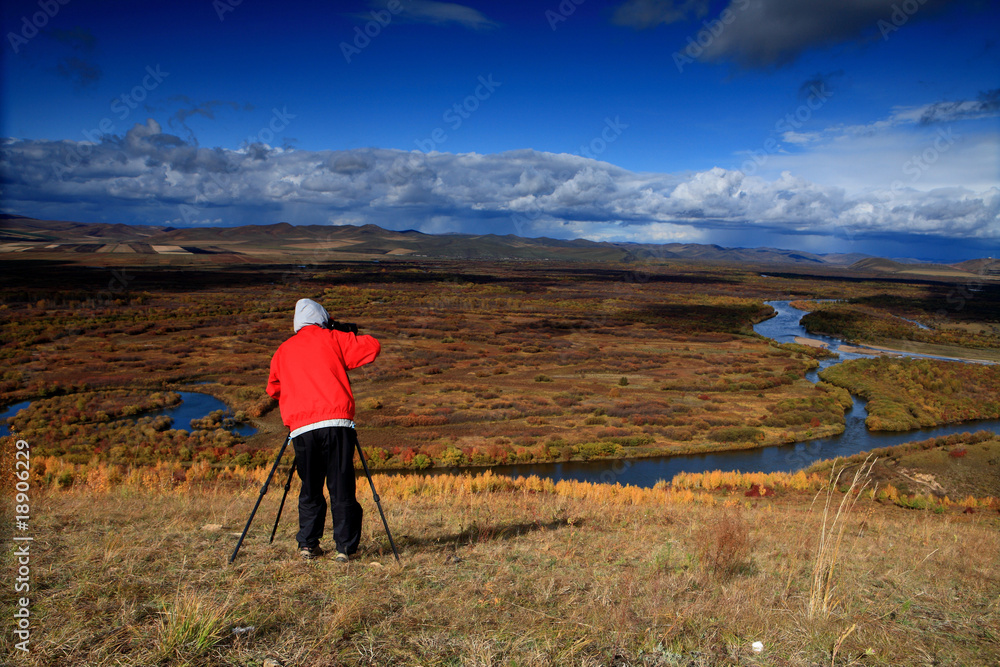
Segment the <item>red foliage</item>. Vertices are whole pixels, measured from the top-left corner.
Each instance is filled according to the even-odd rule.
[[[396,419],[398,424],[405,427],[428,426],[436,426],[448,423],[448,417],[444,415],[418,415],[414,413],[410,414]]]
[[[772,488],[768,488],[754,482],[751,487],[745,494],[746,497],[767,497],[776,495],[776,491]]]
[[[964,447],[960,448],[954,449],[949,452],[949,456],[955,458],[959,458],[964,457],[967,453],[967,451]]]

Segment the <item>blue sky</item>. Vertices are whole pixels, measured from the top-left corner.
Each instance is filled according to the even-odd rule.
[[[696,242],[955,260],[997,253],[1000,248],[1000,7],[987,1],[661,0],[445,3],[428,0],[263,3],[252,0],[149,1],[14,0],[3,7],[3,211],[38,217],[147,224],[379,224],[388,228],[646,242]]]

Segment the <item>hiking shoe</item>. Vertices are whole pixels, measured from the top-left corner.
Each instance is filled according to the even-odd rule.
[[[303,559],[308,561],[324,555],[325,551],[317,545],[313,547],[300,547],[299,554]]]
[[[349,563],[349,556],[345,553],[339,552],[335,558],[335,561],[339,563]]]

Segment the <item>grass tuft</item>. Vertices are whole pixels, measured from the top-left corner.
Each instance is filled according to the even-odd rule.
[[[846,468],[836,471],[836,465],[831,467],[830,482],[827,488],[817,550],[813,568],[807,615],[811,619],[822,616],[827,616],[837,605],[836,592],[837,588],[834,582],[834,574],[843,543],[848,520],[862,493],[868,485],[871,471],[877,459],[870,456],[857,469],[849,487],[843,494],[835,512],[831,515],[831,510],[839,480]]]

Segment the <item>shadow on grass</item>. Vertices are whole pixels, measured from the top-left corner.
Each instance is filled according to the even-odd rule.
[[[713,275],[648,274],[624,268],[598,268],[584,264],[526,264],[513,267],[505,266],[499,275],[493,263],[478,269],[469,265],[440,266],[432,261],[422,262],[396,260],[391,263],[373,265],[371,261],[331,261],[306,265],[261,263],[250,266],[229,264],[178,266],[150,264],[104,267],[76,264],[69,260],[18,259],[4,259],[0,286],[9,300],[28,300],[49,297],[58,292],[66,298],[84,299],[115,284],[113,269],[128,277],[128,290],[186,292],[243,287],[265,287],[316,284],[325,285],[412,285],[466,283],[481,285],[516,283],[525,286],[560,286],[568,279],[578,284],[591,283],[609,284],[630,283],[736,284],[739,280]]]
[[[414,547],[443,546],[452,545],[456,546],[491,541],[512,539],[523,535],[550,530],[554,530],[571,525],[567,518],[563,518],[547,522],[530,522],[508,523],[480,525],[476,523],[460,532],[447,535],[428,537],[420,537],[405,535],[395,538],[397,545],[401,550],[407,546]],[[576,518],[571,524],[575,527],[583,524],[582,519]]]

